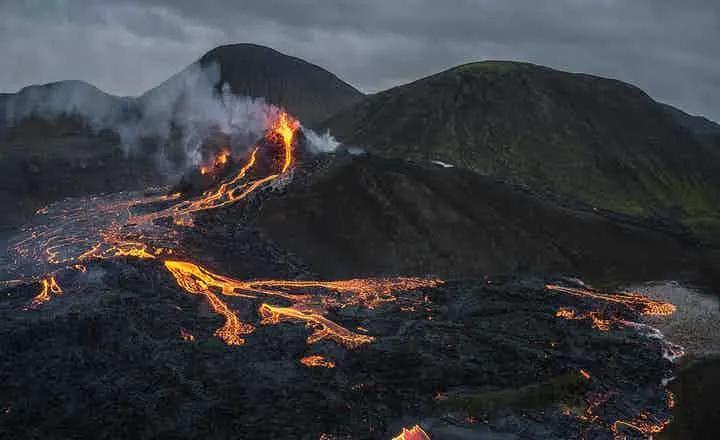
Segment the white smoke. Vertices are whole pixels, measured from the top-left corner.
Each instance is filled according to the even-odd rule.
[[[117,133],[127,154],[145,153],[143,146],[149,143],[155,146],[153,153],[161,171],[170,175],[182,172],[187,167],[197,166],[202,160],[202,143],[214,135],[221,134],[232,140],[228,146],[235,153],[240,154],[262,135],[280,110],[261,98],[233,95],[226,83],[219,92],[214,86],[220,82],[220,70],[217,64],[203,66],[195,63],[157,87],[136,98],[122,98],[109,95],[90,85],[79,81],[70,81],[26,88],[0,101],[0,116],[9,127],[31,116],[52,120],[62,116],[78,115],[96,132],[108,129]],[[322,153],[335,151],[339,143],[328,133],[319,135],[308,129],[303,129],[311,152]]]
[[[314,153],[330,153],[336,151],[340,143],[327,131],[322,134],[318,134],[311,130],[304,128],[302,128],[308,143],[308,149]]]
[[[196,166],[202,161],[202,143],[214,134],[220,133],[231,138],[233,142],[229,146],[236,154],[246,150],[252,142],[260,138],[281,109],[267,103],[264,99],[233,95],[226,83],[218,93],[214,86],[220,82],[220,70],[216,63],[202,68],[199,64],[194,64],[158,87],[141,96],[137,101],[141,116],[137,124],[119,127],[124,143],[131,145],[139,140],[151,137],[161,139],[164,146],[162,154],[166,157],[180,150],[188,166]]]

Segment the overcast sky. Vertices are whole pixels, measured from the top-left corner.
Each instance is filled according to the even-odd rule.
[[[567,70],[592,73],[621,79],[638,85],[659,100],[679,106],[689,112],[720,119],[720,0],[357,0],[124,0],[0,0],[0,92],[14,92],[26,85],[66,79],[82,79],[116,95],[137,95],[161,82],[217,45],[235,42],[260,43],[320,65],[365,92],[373,92],[431,74],[460,63],[486,59],[523,60]]]

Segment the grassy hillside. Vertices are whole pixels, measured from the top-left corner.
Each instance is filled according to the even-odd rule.
[[[568,73],[530,64],[511,62],[480,62],[460,66],[423,79],[370,96],[359,103],[335,115],[320,125],[348,144],[361,146],[379,154],[423,161],[438,160],[593,206],[632,215],[715,221],[720,200],[720,157],[717,150],[709,147],[660,104],[636,87],[617,81],[588,75]]]

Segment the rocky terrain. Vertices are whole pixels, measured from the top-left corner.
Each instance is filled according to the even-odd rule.
[[[712,273],[713,262],[703,250],[678,238],[610,218],[595,212],[564,208],[542,196],[466,170],[366,156],[337,155],[319,172],[312,172],[306,179],[298,178],[282,196],[267,200],[252,222],[274,242],[299,256],[324,277],[396,274],[435,274],[445,277],[479,276],[503,273],[566,273],[601,282],[657,279],[665,277],[700,279]]]
[[[49,203],[67,197],[142,188],[162,182],[152,161],[124,154],[117,135],[109,131],[96,132],[86,125],[84,121],[72,118],[49,121],[37,118],[25,119],[19,124],[0,131],[0,202],[4,208],[0,214],[0,231],[4,232],[15,228],[28,220],[36,210]]]
[[[672,305],[638,297],[593,290],[576,280],[559,276],[478,276],[465,280],[452,280],[473,266],[455,268],[441,259],[446,255],[427,253],[413,262],[414,249],[393,258],[408,264],[391,266],[383,273],[359,254],[357,261],[343,259],[331,249],[352,244],[334,232],[321,244],[328,250],[289,251],[279,239],[273,212],[284,206],[290,215],[283,224],[303,236],[308,225],[298,217],[297,198],[325,200],[327,212],[346,212],[339,200],[375,201],[382,186],[368,179],[355,182],[354,174],[374,169],[424,182],[472,179],[468,171],[420,167],[384,159],[342,156],[310,159],[294,168],[283,183],[255,191],[238,203],[198,212],[189,224],[156,219],[170,229],[160,237],[176,237],[172,251],[109,256],[103,252],[78,264],[60,264],[49,279],[5,283],[0,302],[1,379],[4,412],[0,432],[9,437],[73,438],[92,431],[97,438],[138,437],[386,439],[417,423],[434,439],[497,438],[644,438],[668,424],[670,395],[660,383],[674,372],[671,360],[682,350],[661,339],[648,337],[642,323],[645,314],[672,314]],[[592,233],[607,241],[628,239],[621,225],[564,210],[506,185],[481,178],[487,207],[501,210],[504,198],[517,199],[542,215],[558,219],[558,227],[598,228]],[[406,276],[422,271],[425,258],[447,276],[397,282],[358,278],[365,275]],[[364,186],[371,196],[330,197],[324,194],[325,180],[350,175],[349,183],[328,185],[340,189]],[[130,208],[140,214],[163,208],[164,202]],[[506,236],[536,232],[521,221]],[[39,217],[62,213],[69,201],[52,206]],[[492,242],[475,254],[492,262]],[[403,204],[391,190],[384,193],[391,206]],[[437,217],[460,215],[439,205]],[[92,202],[112,206],[118,201],[110,196]],[[380,257],[384,251],[371,247],[367,251]],[[370,234],[385,237],[395,228]],[[325,255],[333,264],[324,264],[316,255]],[[192,261],[184,275],[177,267]],[[653,234],[637,236],[653,244]],[[674,246],[658,239],[656,246]],[[504,269],[496,262],[487,269]]]
[[[613,430],[640,439],[648,433],[620,422],[663,426],[669,415],[661,380],[671,373],[671,364],[661,356],[662,346],[659,340],[646,338],[630,327],[612,323],[610,331],[598,331],[590,317],[568,320],[555,316],[560,308],[570,308],[579,314],[600,310],[601,316],[637,320],[637,312],[616,304],[546,290],[548,281],[584,289],[574,281],[536,278],[487,278],[475,281],[447,281],[437,287],[392,292],[395,299],[373,308],[343,307],[330,310],[326,317],[375,340],[350,349],[330,340],[307,343],[312,328],[291,320],[274,325],[262,321],[257,310],[266,299],[223,298],[242,320],[257,327],[243,345],[225,345],[214,333],[224,323],[203,297],[183,291],[160,262],[116,259],[89,263],[83,270],[69,269],[57,273],[56,279],[63,292],[52,296],[48,302],[27,309],[41,286],[36,283],[5,289],[0,296],[0,325],[2,417],[0,431],[4,437],[75,438],[91,432],[95,438],[228,438],[319,438],[388,439],[403,427],[420,423],[434,439],[497,438],[612,438]],[[317,278],[284,262],[283,254],[266,247],[249,233],[234,251],[237,258],[209,266],[242,267],[241,276],[273,272],[274,277]],[[315,355],[332,364],[309,366],[299,360]]]
[[[719,150],[698,132],[716,132],[711,122],[692,117],[655,101],[638,88],[622,82],[588,75],[568,73],[525,63],[488,61],[464,65],[373,95],[334,115],[321,125],[347,144],[356,145],[385,156],[441,161],[572,200],[580,201],[590,206],[638,216],[667,218],[686,224],[707,240],[714,239],[718,222],[716,205],[720,199],[718,175]]]
[[[0,263],[0,438],[230,438],[389,439],[416,425],[432,439],[645,439],[662,432],[670,438],[715,438],[712,394],[712,361],[678,369],[678,364],[716,339],[709,330],[698,339],[675,321],[694,322],[694,305],[679,283],[643,284],[651,280],[672,280],[704,287],[720,287],[720,254],[714,246],[718,198],[716,124],[660,104],[629,84],[520,63],[488,62],[463,66],[367,98],[322,68],[259,46],[235,45],[220,47],[140,98],[116,98],[80,82],[50,84],[0,96],[0,201],[10,208],[0,213]],[[339,147],[307,127],[330,128],[346,144]],[[215,112],[221,114],[200,129],[193,122]]]

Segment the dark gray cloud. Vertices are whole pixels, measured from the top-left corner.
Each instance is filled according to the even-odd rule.
[[[323,66],[363,91],[371,92],[407,82],[457,64],[484,59],[523,60],[567,70],[585,72],[622,79],[642,87],[657,99],[720,121],[720,59],[716,43],[720,40],[720,4],[715,0],[515,0],[367,0],[274,0],[252,1],[222,0],[132,0],[123,2],[106,0],[0,0],[0,90],[11,92],[29,84],[66,79],[84,79],[111,93],[135,95],[153,87],[216,45],[232,42],[252,42],[266,45]]]

